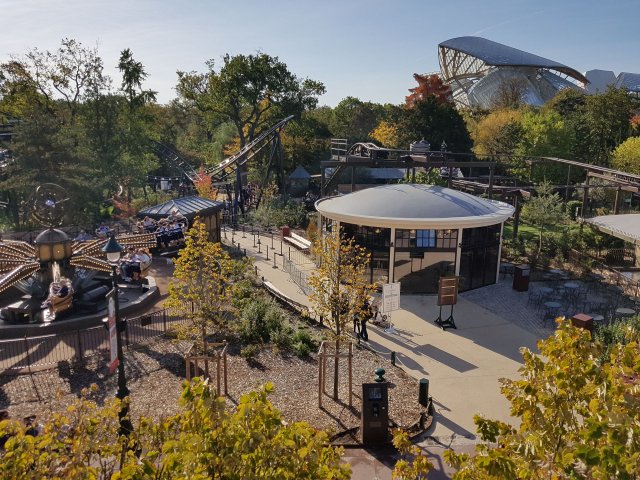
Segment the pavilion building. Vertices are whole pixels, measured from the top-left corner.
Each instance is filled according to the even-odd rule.
[[[469,194],[438,186],[409,184],[377,186],[341,196],[327,197],[316,201],[316,209],[320,213],[323,232],[336,228],[372,252],[369,273],[370,281],[382,283],[400,282],[402,293],[436,293],[440,276],[460,275],[460,291],[468,290],[496,283],[498,276],[503,224],[514,212],[514,207],[504,203],[477,197]]]

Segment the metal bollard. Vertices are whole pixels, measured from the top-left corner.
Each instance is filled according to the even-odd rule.
[[[273,232],[271,232],[271,248],[272,250],[276,249],[274,247],[274,243]]]
[[[259,236],[257,242],[258,249],[258,253],[261,253],[261,242]]]
[[[266,251],[266,260],[269,261],[269,249],[268,244],[265,249]]]
[[[242,237],[243,239],[246,238],[245,231],[245,225],[243,225],[242,228]]]
[[[395,351],[391,351],[391,362],[393,366],[396,366],[396,353]]]
[[[276,256],[274,253],[273,258],[273,264],[272,268],[277,269],[276,260]]]
[[[252,232],[253,236],[253,246],[255,249],[256,245],[256,238],[255,233]]]

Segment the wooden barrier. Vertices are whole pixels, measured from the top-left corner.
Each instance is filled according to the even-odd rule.
[[[210,363],[215,362],[216,366],[216,381],[217,395],[221,395],[221,381],[224,380],[224,395],[228,395],[227,370],[227,342],[219,343],[207,343],[208,347],[217,348],[223,346],[222,350],[215,351],[213,355],[190,355],[195,345],[191,347],[187,353],[185,360],[186,366],[186,379],[191,382],[192,376],[191,371],[192,365],[194,369],[194,376],[198,376],[198,373],[202,365],[204,372],[204,376],[211,379],[210,372]]]

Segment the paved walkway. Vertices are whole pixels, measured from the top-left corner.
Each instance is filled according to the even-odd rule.
[[[499,378],[517,378],[521,362],[520,347],[527,347],[535,351],[537,340],[547,336],[553,331],[550,324],[544,325],[538,314],[527,306],[527,293],[514,292],[510,276],[496,285],[461,294],[453,312],[457,328],[444,331],[432,322],[439,315],[435,296],[419,295],[402,295],[401,309],[393,313],[391,320],[395,333],[389,333],[385,328],[372,326],[369,330],[369,346],[384,358],[389,359],[392,352],[396,352],[396,359],[415,379],[426,378],[430,380],[430,393],[433,397],[435,408],[434,422],[423,445],[435,458],[438,470],[428,478],[447,478],[449,471],[439,455],[447,447],[469,451],[478,440],[472,416],[477,413],[512,423],[517,422],[509,414],[509,403],[500,393]],[[237,244],[251,256],[260,276],[273,284],[286,295],[297,302],[310,306],[307,296],[283,268],[279,239],[275,237],[272,251],[270,237],[261,237],[260,254],[253,234],[236,232],[232,237],[230,230],[225,241]],[[360,465],[357,478],[389,478],[380,459],[352,454],[355,462]],[[309,271],[314,267],[308,262],[300,268]],[[443,314],[449,315],[449,307],[443,307]],[[285,245],[282,253],[287,253],[289,248]],[[265,247],[269,248],[268,259]]]

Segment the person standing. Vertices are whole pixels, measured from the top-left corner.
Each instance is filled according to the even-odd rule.
[[[366,325],[372,313],[371,308],[368,301],[364,301],[363,310],[360,322],[360,336],[364,341],[368,341],[368,334]]]

